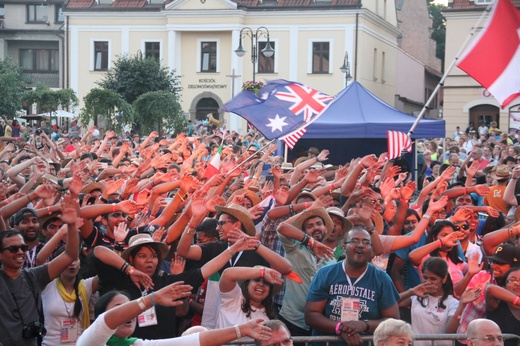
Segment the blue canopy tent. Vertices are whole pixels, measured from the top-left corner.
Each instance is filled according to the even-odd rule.
[[[353,82],[337,95],[335,99],[315,122],[308,126],[305,134],[298,142],[295,148],[289,152],[289,161],[298,156],[298,152],[305,150],[312,146],[322,149],[329,149],[331,153],[327,163],[338,164],[344,164],[353,158],[372,153],[378,154],[387,151],[387,130],[393,130],[407,133],[417,118],[400,111],[387,104],[368,91],[359,82]],[[445,136],[445,120],[433,120],[421,119],[411,138],[432,138]]]

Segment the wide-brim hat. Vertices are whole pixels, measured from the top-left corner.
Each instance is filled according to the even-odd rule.
[[[246,233],[250,236],[256,236],[256,231],[255,226],[252,220],[248,211],[243,206],[233,203],[226,207],[218,206],[215,207],[217,213],[225,213],[230,215],[240,221],[243,226]]]
[[[320,152],[318,148],[314,147],[310,147],[307,152],[310,153],[317,155],[319,155]]]
[[[159,250],[161,259],[165,258],[168,252],[168,247],[165,243],[159,242],[154,241],[150,235],[146,233],[143,233],[132,236],[129,241],[129,247],[122,252],[121,257],[127,262],[130,254],[136,247],[144,245],[153,245]]]
[[[306,220],[313,217],[320,217],[324,221],[327,231],[325,239],[329,233],[333,230],[334,226],[333,222],[325,208],[320,207],[318,208],[310,209],[300,214],[292,224],[294,226],[300,230],[303,230],[303,225]]]
[[[59,138],[58,140],[57,138],[56,144],[59,145],[65,142],[65,139],[63,138]]]
[[[285,163],[282,163],[281,167],[282,171],[287,171],[294,170],[294,167],[292,163],[288,162],[283,162]]]
[[[85,186],[84,186],[80,192],[80,193],[84,193],[86,194],[96,190],[101,190],[99,191],[103,192],[105,188],[105,184],[102,182],[96,182],[94,183],[89,184]]]
[[[509,178],[511,174],[507,165],[498,165],[495,170],[490,173],[490,175],[493,179],[500,180],[504,180]]]
[[[253,191],[248,189],[240,189],[238,190],[237,190],[230,196],[229,201],[233,201],[233,198],[237,195],[243,195],[247,198],[252,202],[253,206],[255,206],[261,202],[261,200],[259,196]]]
[[[329,207],[325,210],[331,215],[333,215],[337,216],[341,219],[343,226],[343,233],[346,234],[353,226],[352,224],[349,220],[345,218],[343,210],[337,207]]]
[[[308,191],[302,191],[294,198],[293,203],[294,204],[295,204],[297,200],[301,197],[307,196],[308,197],[312,198],[313,202],[314,201],[318,198],[315,195]]]
[[[491,163],[489,164],[483,169],[482,170],[483,172],[487,174],[488,173],[494,170],[497,166],[495,164]]]

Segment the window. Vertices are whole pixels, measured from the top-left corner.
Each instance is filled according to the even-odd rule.
[[[270,43],[271,47],[275,50],[275,53],[269,58],[265,57],[262,51],[267,46],[267,42],[259,42],[258,45],[258,65],[257,72],[260,73],[275,73],[274,62],[276,51],[275,47],[275,43],[271,41]]]
[[[24,71],[29,72],[57,72],[59,69],[59,49],[20,49],[20,65]]]
[[[330,43],[328,42],[313,42],[312,63],[312,73],[316,74],[323,73],[329,73],[329,65]]]
[[[201,65],[200,72],[217,72],[217,64],[216,60],[217,54],[217,42],[201,42]]]
[[[4,4],[0,4],[0,18],[4,18],[5,14]]]
[[[104,71],[108,70],[108,42],[104,41],[98,41],[94,42],[94,70],[97,71]]]
[[[55,22],[58,23],[62,23],[64,22],[63,9],[62,5],[56,5],[55,8]]]
[[[48,20],[48,6],[46,5],[27,5],[27,22],[32,23],[46,23]]]
[[[160,42],[145,42],[145,58],[154,58],[159,60],[160,58]]]

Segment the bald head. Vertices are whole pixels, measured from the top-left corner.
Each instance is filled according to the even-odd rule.
[[[489,345],[491,340],[493,340],[492,345],[503,345],[502,334],[499,326],[495,322],[488,319],[475,319],[468,324],[467,333],[467,341],[469,346],[478,346]]]

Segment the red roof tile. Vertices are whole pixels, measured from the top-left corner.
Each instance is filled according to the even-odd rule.
[[[114,0],[113,4],[112,2],[112,7],[115,8],[140,8],[144,6],[147,2],[147,0]]]
[[[69,0],[67,7],[69,9],[78,9],[89,8],[94,4],[95,0]]]
[[[489,5],[476,5],[473,0],[450,0],[446,9],[446,10],[450,11],[451,10],[461,10],[484,9]],[[511,0],[511,1],[516,7],[520,7],[520,0]]]

